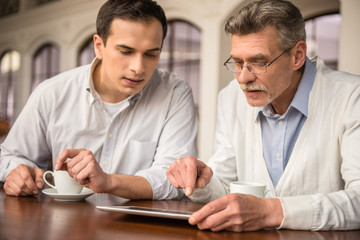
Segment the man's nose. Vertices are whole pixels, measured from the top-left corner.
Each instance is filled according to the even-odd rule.
[[[144,65],[144,60],[143,56],[137,55],[135,55],[131,60],[130,66],[130,70],[136,73],[137,74],[141,74],[143,73],[145,68]]]
[[[256,77],[253,73],[252,74],[246,66],[245,65],[240,73],[236,73],[236,77],[237,81],[241,84],[246,84],[250,82],[255,81]]]

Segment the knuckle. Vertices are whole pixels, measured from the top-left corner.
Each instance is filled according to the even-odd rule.
[[[28,168],[26,165],[22,164],[20,164],[17,168],[20,170],[24,170]]]
[[[92,152],[90,150],[86,150],[85,148],[84,153],[87,157],[88,155],[92,155]]]
[[[230,194],[229,194],[225,197],[229,200],[227,201],[234,202],[232,201],[237,201],[238,197],[239,198],[237,193],[232,193]]]
[[[180,165],[182,163],[183,159],[177,159],[175,162],[176,165]]]
[[[29,174],[28,174],[26,174],[22,176],[23,181],[25,182],[33,179],[32,178]]]
[[[214,205],[210,204],[206,207],[208,207],[209,212],[214,213],[216,209],[216,207]]]
[[[97,168],[96,167],[96,165],[94,161],[92,161],[88,163],[88,167],[91,169]]]
[[[215,224],[215,222],[213,218],[210,217],[206,219],[204,223],[204,225],[207,227],[205,228],[210,228],[214,226]]]
[[[70,153],[69,149],[64,149],[66,150],[63,150],[59,157],[59,158],[64,157],[69,155]]]

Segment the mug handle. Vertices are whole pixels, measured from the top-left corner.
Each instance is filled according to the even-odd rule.
[[[46,184],[55,189],[56,189],[56,187],[48,182],[46,179],[46,176],[48,173],[52,175],[54,179],[54,176],[52,171],[46,171],[43,175],[43,179]]]

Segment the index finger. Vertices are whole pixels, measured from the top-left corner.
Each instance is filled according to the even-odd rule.
[[[83,149],[66,149],[60,154],[55,163],[55,165],[54,169],[57,170],[66,170],[64,165],[65,161],[69,158],[72,158],[79,154],[82,150]]]
[[[192,158],[187,159],[186,164],[186,175],[185,190],[185,194],[186,196],[190,196],[192,194],[196,184],[198,175],[197,166],[199,160],[196,159],[192,157]]]
[[[195,186],[197,178],[197,173],[196,168],[187,168],[187,172],[186,183],[185,194],[186,196],[190,196],[195,188]]]
[[[227,204],[225,202],[224,203],[222,198],[220,198],[209,203],[204,206],[199,210],[193,213],[189,219],[189,223],[193,225],[203,222],[206,218],[222,210],[226,207]]]

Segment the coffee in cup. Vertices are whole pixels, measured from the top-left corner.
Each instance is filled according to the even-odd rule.
[[[230,185],[230,193],[234,193],[249,194],[253,195],[259,198],[264,198],[265,194],[264,195],[265,191],[266,185],[264,184],[253,182],[231,182]]]
[[[82,191],[83,187],[83,186],[79,184],[76,180],[69,175],[67,171],[46,171],[43,176],[43,178],[46,184],[57,191],[58,194],[78,194]],[[53,176],[55,186],[47,181],[46,177],[47,173]]]

